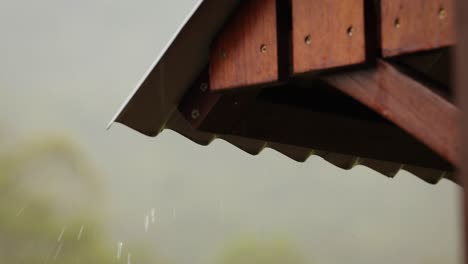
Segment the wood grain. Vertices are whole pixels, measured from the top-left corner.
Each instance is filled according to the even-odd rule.
[[[364,16],[364,0],[292,0],[292,56],[293,72],[297,74],[310,71],[319,70],[365,62],[365,39]]]
[[[405,130],[455,166],[459,165],[458,156],[460,146],[458,129],[459,113],[458,108],[434,92],[428,87],[405,75],[386,62],[379,61],[376,68],[326,77],[323,79],[343,92],[349,95],[375,111]]]
[[[250,1],[244,1],[239,9],[214,42],[211,50],[211,54],[209,70],[210,76],[210,86],[212,90],[221,90],[238,87],[249,86],[264,83],[272,82],[278,80],[278,69],[276,7],[276,0],[252,0]]]
[[[455,12],[454,7],[453,0],[381,0],[381,47],[383,56],[388,57],[406,53],[434,49],[455,44],[454,21],[454,16]]]

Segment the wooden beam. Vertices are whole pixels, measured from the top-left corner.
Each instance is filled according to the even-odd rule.
[[[264,141],[308,148],[368,158],[443,170],[452,170],[450,164],[445,161],[411,136],[399,128],[379,116],[349,97],[336,91],[322,82],[314,82],[305,87],[288,86],[264,89],[251,89],[223,94],[216,98],[216,104],[199,97],[186,98],[179,107],[184,116],[199,130],[216,134],[240,136]],[[202,113],[193,117],[193,109],[211,109],[206,113]],[[211,107],[203,107],[206,103]]]
[[[381,0],[380,17],[381,42],[382,56],[388,57],[406,53],[434,49],[455,44],[454,23],[454,16],[455,12],[453,0]]]
[[[366,58],[365,45],[364,10],[364,0],[317,0],[313,1],[307,0],[292,0],[292,60],[293,72],[294,74],[356,64],[364,62]]]
[[[460,144],[458,137],[458,124],[459,110],[452,104],[423,84],[405,75],[386,62],[379,61],[376,68],[354,72],[325,77],[325,81],[372,109],[397,125],[415,137],[454,165],[459,165],[458,156]]]
[[[276,0],[251,0],[249,1],[243,1],[239,9],[214,42],[211,51],[209,70],[210,76],[210,88],[213,90],[221,90],[239,87],[249,86],[277,81],[278,79],[278,60],[276,10]]]

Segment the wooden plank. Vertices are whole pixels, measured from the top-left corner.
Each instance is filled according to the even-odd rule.
[[[460,158],[459,177],[465,190],[463,196],[465,224],[464,223],[465,241],[465,263],[468,263],[468,181],[468,139],[466,135],[468,135],[468,74],[465,73],[468,68],[468,1],[464,0],[459,0],[456,2],[458,11],[457,15],[456,27],[457,31],[457,37],[459,45],[457,46],[454,58],[455,60],[455,79],[457,94],[457,101],[462,112],[461,123],[462,146]]]
[[[364,0],[292,0],[292,59],[293,71],[295,74],[305,72],[361,63],[365,61],[366,54],[365,49],[364,6]]]
[[[278,80],[278,66],[276,8],[276,0],[253,0],[249,1],[244,1],[238,11],[226,26],[214,42],[211,51],[209,71],[210,75],[210,86],[212,90],[222,90],[231,88],[240,87],[272,82]]]
[[[452,104],[434,92],[428,87],[405,75],[386,62],[378,61],[377,68],[325,77],[324,80],[375,111],[402,128],[436,152],[454,165],[458,165],[459,142],[458,137],[458,126],[459,110]]]
[[[381,0],[381,40],[382,56],[388,57],[406,53],[434,49],[455,44],[454,23],[454,7],[453,0]]]

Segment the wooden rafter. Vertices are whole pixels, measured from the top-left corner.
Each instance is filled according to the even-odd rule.
[[[209,71],[210,73],[210,88],[213,90],[221,90],[255,85],[263,83],[268,83],[278,81],[278,46],[277,31],[276,0],[252,0],[250,1],[244,1],[236,13],[215,40],[211,50]]]
[[[382,56],[387,57],[394,56],[402,54],[439,48],[455,44],[454,21],[454,0],[380,0],[380,18],[381,42]]]

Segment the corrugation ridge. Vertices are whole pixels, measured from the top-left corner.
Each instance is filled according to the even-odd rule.
[[[252,155],[258,155],[266,148],[272,149],[298,162],[306,162],[311,155],[318,156],[337,167],[346,170],[350,170],[359,165],[364,166],[390,178],[394,178],[401,169],[409,172],[421,179],[432,184],[436,183],[445,176],[450,176],[446,179],[452,179],[451,174],[437,170],[405,165],[384,161],[356,157],[348,155],[300,147],[277,143],[273,143],[230,135],[217,135],[196,130],[192,128],[182,115],[178,111],[174,111],[167,123],[166,128],[174,131],[194,142],[200,145],[209,145],[217,138],[225,141],[245,152]]]

